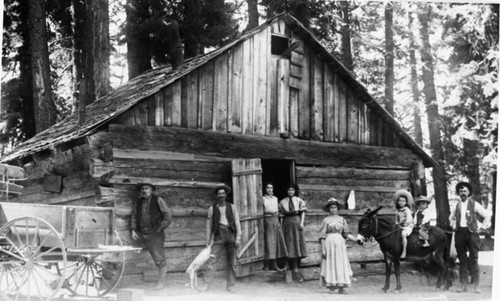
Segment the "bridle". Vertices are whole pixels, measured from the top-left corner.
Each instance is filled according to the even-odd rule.
[[[371,221],[375,220],[375,232],[373,232],[371,233],[377,234],[378,232],[378,227],[379,225],[378,218],[374,217],[367,217],[369,220],[369,227],[371,231],[373,222]],[[387,233],[380,236],[376,237],[373,235],[369,236],[372,237],[376,240],[377,240],[384,237],[389,235],[393,233],[398,230],[397,226],[394,230],[390,231]]]

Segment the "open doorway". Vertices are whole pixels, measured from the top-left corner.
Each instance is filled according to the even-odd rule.
[[[261,159],[262,169],[262,183],[263,189],[262,193],[265,194],[265,186],[267,182],[272,182],[274,185],[274,195],[280,200],[287,196],[287,192],[286,190],[289,183],[295,181],[295,175],[294,160],[283,160],[265,159]]]

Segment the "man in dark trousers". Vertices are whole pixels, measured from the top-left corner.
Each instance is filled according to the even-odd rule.
[[[479,245],[478,222],[482,220],[483,227],[486,229],[490,226],[491,213],[482,207],[483,206],[471,198],[473,190],[472,186],[466,182],[461,182],[456,185],[456,193],[460,196],[460,200],[454,209],[450,214],[450,225],[455,229],[455,245],[460,265],[460,287],[457,292],[467,292],[467,276],[469,267],[476,293],[480,293],[479,284],[479,270],[478,259]],[[467,250],[469,254],[467,257]]]
[[[217,267],[217,262],[224,248],[227,254],[226,286],[226,290],[230,292],[234,292],[234,287],[236,280],[235,268],[236,260],[236,248],[240,245],[241,233],[241,228],[238,213],[235,206],[227,201],[227,195],[232,191],[226,184],[218,184],[215,188],[215,193],[217,200],[215,204],[208,208],[207,233],[207,246],[212,245],[212,254],[205,279],[207,286],[207,291],[210,287]]]
[[[164,230],[168,227],[171,222],[172,216],[166,202],[157,194],[152,192],[157,188],[149,183],[141,183],[136,186],[139,193],[139,198],[136,203],[132,206],[132,211],[130,225],[132,238],[144,244],[150,253],[159,271],[159,279],[154,289],[162,289],[165,285],[167,269],[166,259],[163,246],[165,238]]]

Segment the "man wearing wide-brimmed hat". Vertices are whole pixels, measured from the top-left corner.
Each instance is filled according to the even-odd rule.
[[[164,246],[165,235],[164,230],[171,224],[171,213],[165,201],[157,194],[153,193],[157,187],[150,183],[140,183],[136,185],[136,189],[139,194],[139,198],[132,207],[131,219],[130,221],[131,235],[133,239],[143,243],[150,253],[159,271],[159,278],[157,283],[155,289],[160,289],[164,288],[166,279],[167,267],[166,258],[164,252]]]
[[[426,196],[420,196],[415,199],[415,204],[417,209],[414,220],[416,221],[416,226],[419,230],[419,238],[424,241],[422,247],[430,247],[429,240],[429,230],[431,226],[435,226],[437,222],[437,216],[435,211],[428,208],[428,206],[431,202],[431,199]]]
[[[455,186],[456,193],[460,196],[460,200],[455,208],[450,212],[450,224],[455,230],[455,245],[460,265],[460,279],[461,285],[458,292],[467,292],[467,272],[469,267],[476,293],[480,293],[479,286],[479,269],[478,260],[479,244],[478,223],[479,219],[483,219],[482,224],[486,230],[490,225],[491,213],[485,209],[477,202],[473,200],[471,196],[473,191],[473,186],[466,182],[460,182]],[[470,254],[467,256],[467,251]]]
[[[236,282],[236,275],[235,271],[236,259],[236,248],[240,245],[241,235],[241,228],[238,213],[235,206],[227,201],[227,197],[231,190],[228,185],[222,183],[216,185],[214,190],[217,200],[215,204],[208,208],[207,231],[207,246],[212,245],[212,256],[210,260],[207,273],[204,280],[207,284],[206,291],[210,288],[217,265],[217,262],[223,250],[226,250],[227,257],[226,290],[230,292],[234,292],[234,286]]]

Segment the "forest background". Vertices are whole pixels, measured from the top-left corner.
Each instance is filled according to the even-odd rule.
[[[463,180],[473,183],[475,199],[495,210],[498,136],[499,5],[495,3],[443,2],[291,0],[3,0],[3,20],[0,125],[0,157],[21,143],[73,113],[84,111],[84,107],[134,77],[150,69],[171,63],[172,54],[181,45],[185,59],[201,55],[236,39],[249,29],[282,12],[290,12],[311,31],[330,52],[338,58],[401,125],[441,166],[428,175],[429,195],[446,200],[454,195],[454,184]]]

